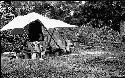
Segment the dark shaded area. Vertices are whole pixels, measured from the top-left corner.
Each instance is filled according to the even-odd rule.
[[[28,37],[29,35],[29,39],[32,43],[34,41],[38,41],[40,37],[40,34],[43,35],[42,30],[42,28],[43,24],[38,20],[36,20],[34,21],[28,25],[28,33],[29,31]],[[42,40],[43,40],[43,39],[42,38]]]
[[[122,38],[122,42],[124,42],[125,44],[125,34]]]
[[[45,55],[52,56],[57,55],[61,55],[63,52],[63,50],[59,48],[54,49],[49,45],[46,50]]]
[[[22,28],[16,28],[12,30],[11,33],[13,35],[25,34],[26,33],[28,34],[28,32],[25,32],[26,31]]]

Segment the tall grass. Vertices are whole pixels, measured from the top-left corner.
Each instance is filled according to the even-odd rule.
[[[42,60],[37,60],[25,59],[21,60],[19,59],[7,60],[7,57],[5,60],[5,58],[1,60],[1,73],[2,71],[1,77],[2,75],[6,78],[9,77],[9,78],[13,77],[20,78],[31,78],[35,77],[46,78],[79,78],[94,78],[92,77],[99,78],[103,78],[113,76],[124,75],[125,63],[123,60],[124,58],[119,57],[119,59],[123,59],[121,60],[105,60],[102,58],[97,57],[95,58],[90,59],[92,56],[87,56],[89,59],[85,59],[86,56],[73,55],[74,56],[68,55],[70,56],[66,56],[56,57],[52,59]]]

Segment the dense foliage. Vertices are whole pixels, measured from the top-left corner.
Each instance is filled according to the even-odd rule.
[[[82,24],[92,23],[90,24],[94,27],[100,28],[106,25],[117,31],[119,31],[120,23],[121,20],[123,20],[124,8],[121,4],[124,2],[120,1],[111,1],[106,0],[102,1],[86,1],[85,4],[82,4],[80,0],[79,2],[73,1],[39,1],[12,1],[8,3],[6,2],[1,2],[1,6],[2,6],[1,12],[2,18],[0,18],[4,21],[5,20],[11,20],[15,17],[21,15],[25,15],[29,13],[30,12],[36,12],[40,14],[44,15],[50,18],[61,20],[68,23],[73,24],[80,26],[84,25]],[[5,25],[4,23],[3,25]],[[71,13],[72,12],[74,13]]]
[[[122,1],[111,1],[106,0],[102,1],[85,1],[85,4],[84,4],[80,1],[41,1],[12,1],[8,2],[2,1],[0,3],[0,8],[1,6],[0,13],[1,17],[0,26],[1,28],[5,25],[10,21],[16,17],[20,15],[25,15],[31,12],[36,12],[40,14],[44,15],[50,18],[55,19],[61,20],[67,23],[76,25],[80,27],[77,32],[79,32],[77,37],[80,43],[83,43],[88,44],[88,42],[103,42],[108,40],[108,42],[112,42],[113,40],[117,40],[114,42],[119,42],[119,33],[118,33],[120,30],[120,23],[123,19],[124,11],[124,7],[122,7]],[[17,39],[17,42],[14,42],[14,39],[16,39],[16,36],[10,36],[8,33],[7,35],[5,40],[4,38],[4,41],[1,40],[2,47],[7,44],[6,39],[10,43],[6,47],[13,43],[17,45],[18,42],[20,43],[21,45],[22,41],[20,39],[20,42]],[[71,30],[66,30],[70,32],[68,33],[74,33],[69,31]],[[6,50],[8,51],[9,50],[5,49]],[[83,26],[85,25],[86,27]],[[117,30],[118,32],[116,32]],[[6,44],[4,44],[5,42]],[[9,49],[11,49],[10,47]],[[83,32],[85,33],[82,33]],[[10,38],[11,37],[13,38]]]
[[[2,50],[1,48],[2,52],[6,51],[4,52],[13,51],[11,52],[16,51],[20,51],[26,48],[27,47],[26,42],[28,40],[28,36],[26,34],[20,35],[10,35],[10,31],[12,30],[8,30],[8,31],[1,32],[1,46]]]

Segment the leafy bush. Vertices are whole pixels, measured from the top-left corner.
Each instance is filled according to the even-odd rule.
[[[124,50],[121,48],[123,47],[120,36],[119,32],[117,32],[111,29],[110,27],[106,26],[103,27],[99,29],[100,28],[94,28],[90,25],[88,26],[83,26],[79,28],[79,31],[77,37],[79,45],[80,44],[87,46],[92,46],[96,48],[96,46],[101,48],[99,49],[105,50],[114,51],[117,50],[115,51],[120,51]]]

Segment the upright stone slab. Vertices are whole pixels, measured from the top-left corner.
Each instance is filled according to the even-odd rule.
[[[36,59],[37,57],[37,53],[33,53],[32,55],[32,59]]]

